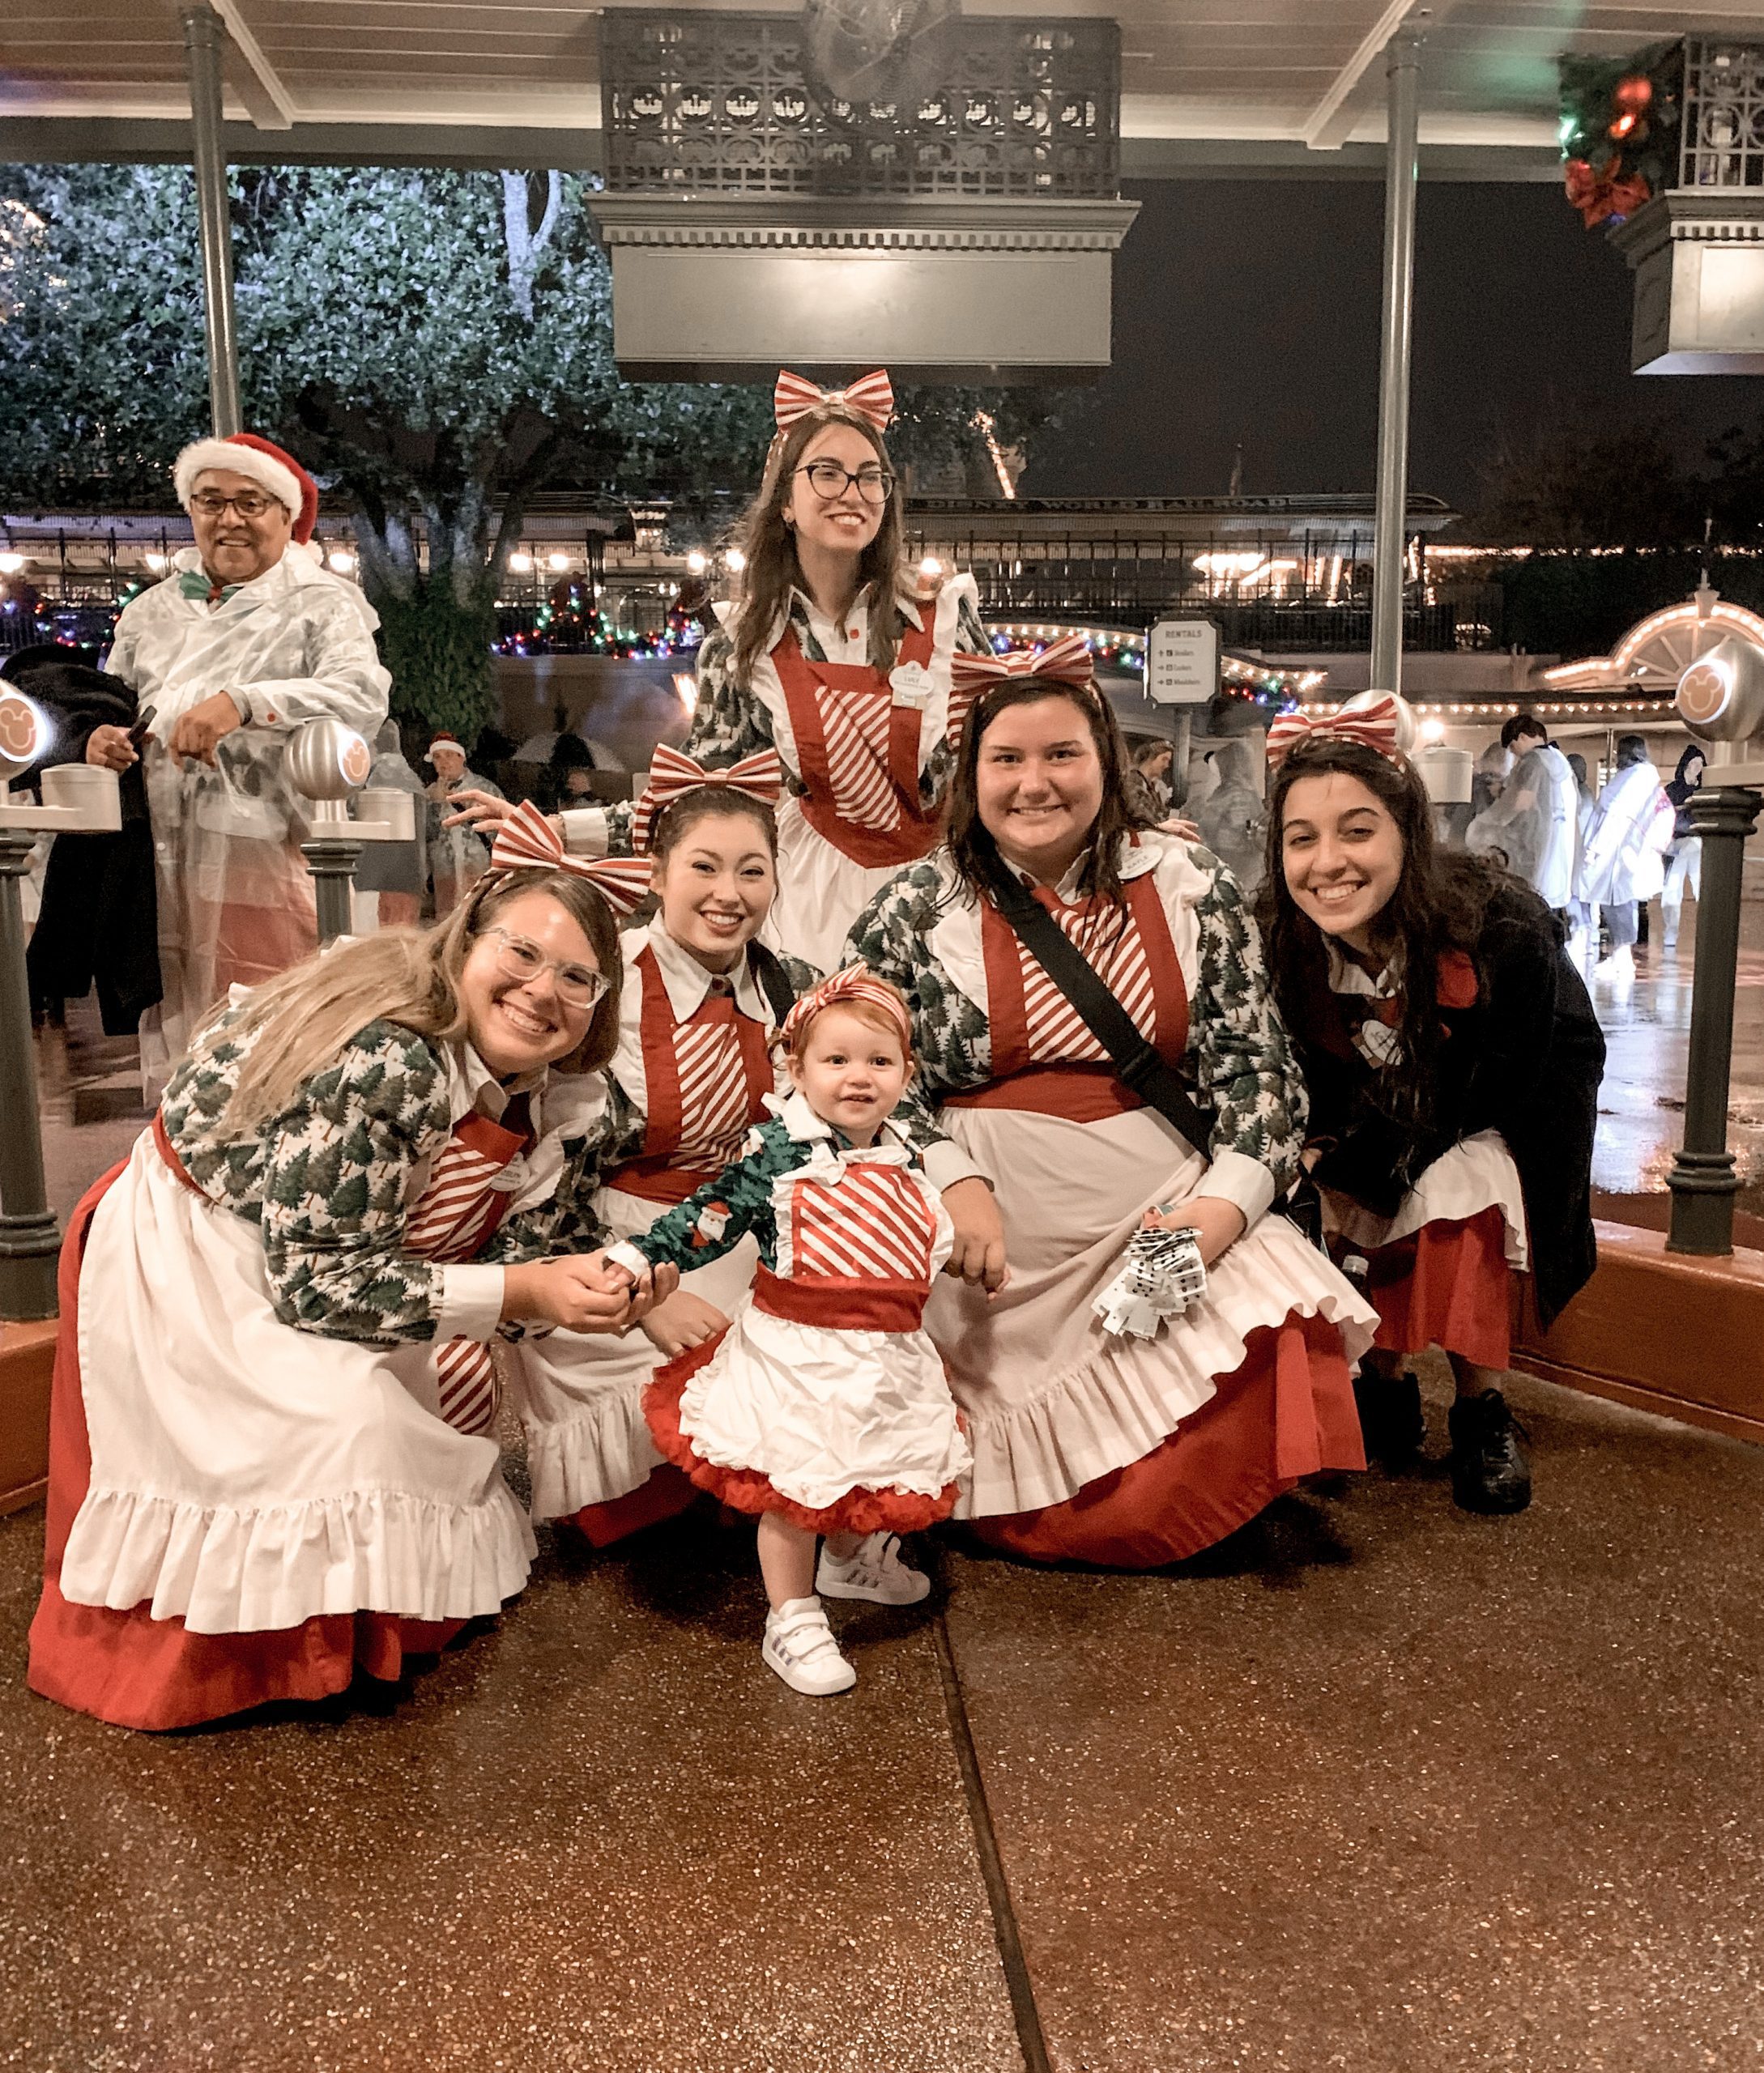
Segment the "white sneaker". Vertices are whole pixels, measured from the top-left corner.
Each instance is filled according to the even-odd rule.
[[[850,1689],[856,1682],[856,1671],[840,1653],[817,1596],[788,1601],[769,1611],[761,1653],[766,1664],[793,1690],[807,1696],[826,1696]]]
[[[1636,975],[1632,949],[1627,945],[1613,950],[1595,965],[1593,976],[1616,980],[1633,980]]]
[[[899,1536],[881,1530],[865,1538],[844,1561],[833,1557],[829,1547],[823,1545],[816,1577],[817,1590],[824,1595],[893,1605],[918,1603],[930,1594],[930,1578],[899,1560]]]

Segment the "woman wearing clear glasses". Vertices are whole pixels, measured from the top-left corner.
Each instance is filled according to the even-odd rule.
[[[774,747],[783,762],[787,792],[778,815],[778,892],[767,939],[822,970],[834,967],[850,924],[896,870],[927,854],[940,838],[942,802],[952,759],[951,652],[991,653],[970,576],[920,584],[905,568],[902,501],[882,436],[894,407],[888,377],[879,371],[841,390],[824,393],[795,374],[781,374],[774,395],[778,432],[739,538],[744,560],[734,607],[697,653],[698,704],[684,751],[710,768]],[[583,854],[629,846],[630,808],[568,811],[560,817],[569,848]],[[468,809],[486,820],[501,817],[493,802],[472,800]]]
[[[75,1212],[63,1251],[43,1597],[31,1632],[30,1684],[43,1695],[123,1726],[177,1728],[275,1700],[313,1700],[346,1688],[356,1671],[396,1679],[407,1653],[432,1651],[522,1588],[535,1541],[500,1469],[494,1336],[533,1326],[616,1332],[640,1310],[588,1255],[602,1240],[586,1171],[608,1096],[601,1068],[618,1038],[620,964],[608,897],[626,906],[648,874],[628,863],[566,864],[531,810],[499,832],[490,875],[447,922],[426,931],[389,930],[305,963],[244,998],[201,1032],[129,1160],[97,1183]]]

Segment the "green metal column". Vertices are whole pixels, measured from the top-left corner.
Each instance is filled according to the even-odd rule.
[[[1706,788],[1694,795],[1689,808],[1693,830],[1702,838],[1702,891],[1698,906],[1694,974],[1682,1147],[1668,1177],[1672,1198],[1668,1249],[1681,1254],[1709,1256],[1732,1254],[1734,1198],[1740,1185],[1727,1132],[1745,843],[1756,827],[1764,796],[1753,790]]]
[[[57,1314],[56,1275],[61,1234],[47,1203],[31,1023],[21,891],[36,834],[28,831],[0,828],[0,1318],[20,1322],[50,1318]]]
[[[1418,91],[1422,32],[1412,25],[1398,29],[1387,47],[1387,123],[1382,331],[1374,543],[1370,684],[1374,689],[1401,692],[1414,245],[1418,175]]]

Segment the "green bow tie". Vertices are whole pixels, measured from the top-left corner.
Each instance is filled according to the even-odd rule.
[[[209,602],[224,602],[242,586],[238,585],[215,585],[203,568],[180,572],[178,581],[181,594],[187,597]]]

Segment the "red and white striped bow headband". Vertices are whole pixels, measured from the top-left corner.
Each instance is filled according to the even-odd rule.
[[[1069,632],[1039,649],[1013,649],[1001,654],[977,655],[958,651],[952,656],[952,690],[947,739],[953,745],[958,741],[969,711],[982,695],[1002,683],[1016,679],[1035,679],[1095,694],[1094,663],[1084,636]]]
[[[1266,746],[1269,766],[1276,768],[1290,751],[1309,740],[1341,740],[1370,747],[1391,761],[1400,762],[1397,700],[1391,694],[1371,704],[1327,715],[1297,712],[1277,718],[1270,727]]]
[[[692,790],[710,785],[729,788],[767,806],[776,805],[782,790],[783,768],[775,747],[756,751],[723,769],[707,769],[697,760],[665,744],[658,744],[652,756],[647,786],[636,808],[633,825],[633,847],[641,853],[649,851],[653,829],[663,809]]]
[[[592,883],[616,914],[628,914],[641,904],[651,889],[651,865],[643,858],[582,859],[569,855],[548,818],[530,802],[523,802],[499,826],[491,848],[491,870],[498,873],[531,867],[547,868],[585,879]]]
[[[794,1049],[799,1033],[821,1011],[848,1001],[862,1001],[885,1009],[899,1028],[903,1044],[910,1050],[911,1029],[902,998],[891,985],[873,976],[861,960],[833,974],[798,998],[784,1020],[781,1033],[786,1047]]]
[[[774,415],[778,432],[784,432],[804,415],[822,407],[842,407],[867,420],[879,432],[885,430],[893,415],[894,400],[890,379],[884,370],[877,369],[841,389],[824,390],[800,375],[785,370],[779,372],[774,389]]]

